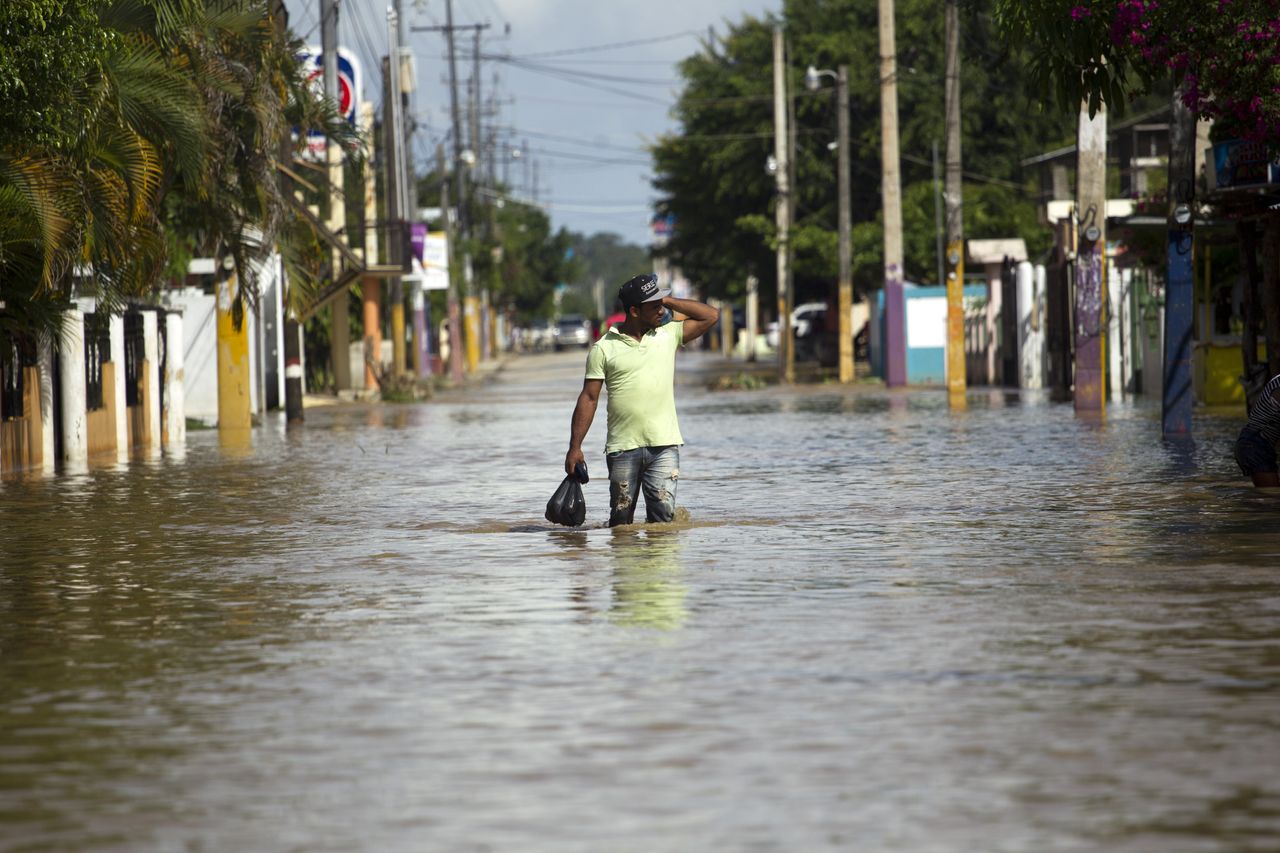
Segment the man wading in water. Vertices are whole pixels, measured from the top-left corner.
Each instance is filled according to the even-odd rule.
[[[639,490],[643,487],[647,522],[668,522],[674,519],[680,448],[683,443],[674,405],[674,363],[676,348],[701,336],[719,319],[718,310],[697,301],[672,298],[669,290],[659,289],[656,275],[639,275],[624,283],[617,294],[625,312],[625,320],[609,329],[589,350],[584,384],[573,413],[570,444],[565,461],[565,472],[572,474],[577,463],[586,463],[581,446],[594,418],[602,385],[608,388],[606,457],[610,481],[610,526],[632,523]],[[667,308],[689,317],[681,322],[663,323]]]

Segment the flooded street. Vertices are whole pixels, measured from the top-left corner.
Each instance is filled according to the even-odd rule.
[[[945,392],[808,387],[707,392],[704,355],[683,355],[677,398],[683,434],[679,502],[689,515],[673,525],[609,529],[604,405],[584,446],[591,470],[586,529],[551,529],[541,511],[560,479],[583,355],[515,357],[488,385],[419,405],[309,408],[305,429],[287,432],[275,413],[244,448],[222,447],[217,431],[190,432],[185,457],[0,485],[0,850],[1068,851],[1232,851],[1276,849],[1280,818],[1280,499],[1247,489],[1229,454],[1242,417],[1198,417],[1194,449],[1161,445],[1158,402],[1113,404],[1104,424],[1087,423],[1046,398],[972,389],[967,412],[949,412]]]

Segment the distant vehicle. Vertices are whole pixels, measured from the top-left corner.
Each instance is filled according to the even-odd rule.
[[[588,347],[592,343],[593,333],[590,321],[581,315],[575,314],[563,315],[556,325],[554,331],[554,350],[559,351],[568,347]]]
[[[531,352],[541,352],[550,349],[554,342],[555,326],[548,320],[536,320],[528,327],[522,330],[521,343],[525,350]]]
[[[823,302],[808,302],[795,307],[792,313],[792,327],[794,337],[798,339],[808,338],[824,330],[827,305]],[[779,341],[777,321],[773,321],[766,326],[766,343],[773,348],[777,348]]]

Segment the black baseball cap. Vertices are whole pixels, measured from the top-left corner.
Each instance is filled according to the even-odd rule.
[[[643,274],[631,278],[620,287],[618,297],[625,307],[629,308],[648,302],[660,300],[670,295],[671,291],[659,288],[657,276],[653,274]]]

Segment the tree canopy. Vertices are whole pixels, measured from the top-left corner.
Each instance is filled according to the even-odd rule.
[[[1084,101],[1093,113],[1103,104],[1122,110],[1127,100],[1170,78],[1183,85],[1183,101],[1202,118],[1213,119],[1221,133],[1274,144],[1280,137],[1280,9],[1274,0],[995,0],[995,13],[1004,37],[1035,45],[1030,68],[1032,79],[1046,95],[1054,95],[1064,109],[1073,111]]]
[[[744,18],[680,65],[684,86],[673,112],[680,128],[652,145],[660,212],[675,217],[675,232],[665,252],[709,296],[740,296],[746,275],[755,273],[767,290],[775,287],[774,179],[764,168],[773,148],[772,29],[781,24],[788,40],[788,69],[796,116],[796,215],[792,233],[797,300],[828,295],[837,272],[836,183],[834,94],[829,80],[815,93],[801,85],[806,66],[828,69],[848,65],[851,132],[851,177],[855,288],[863,293],[881,286],[882,264],[879,49],[876,0],[786,0],[779,19]],[[1022,50],[1000,45],[987,2],[968,7],[962,15],[962,105],[966,237],[1024,237],[1033,252],[1047,248],[1049,235],[1037,222],[1033,190],[1020,171],[1019,161],[1070,140],[1074,119],[1028,97],[1025,80],[1029,58]],[[906,273],[909,281],[931,281],[936,275],[931,152],[944,139],[943,6],[930,0],[901,0],[897,3],[898,79]]]

